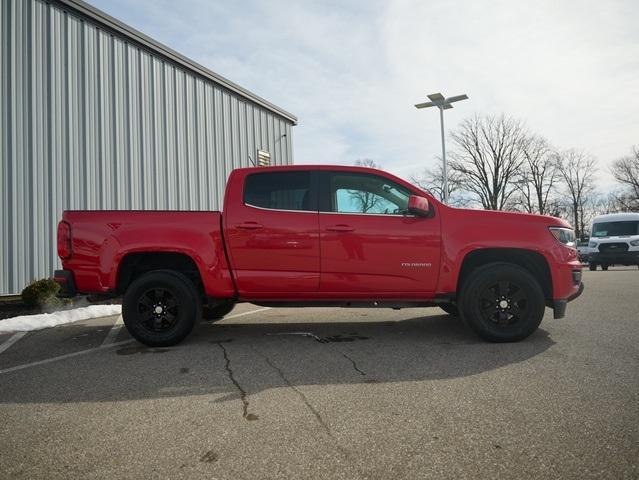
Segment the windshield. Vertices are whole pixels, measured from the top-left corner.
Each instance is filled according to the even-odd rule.
[[[595,223],[593,227],[592,237],[598,237],[623,236],[639,235],[639,221],[618,221],[616,222],[611,222]]]

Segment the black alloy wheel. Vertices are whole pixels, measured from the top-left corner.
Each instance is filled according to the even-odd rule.
[[[122,314],[124,322],[130,334],[143,344],[154,347],[175,345],[187,336],[192,330],[201,317],[201,297],[192,281],[180,272],[169,270],[156,270],[143,274],[134,280],[125,292],[122,305]]]
[[[521,286],[514,282],[506,280],[491,283],[484,286],[480,294],[481,310],[481,314],[486,321],[492,322],[500,326],[505,326],[513,324],[521,320],[525,316],[529,301],[525,291]]]
[[[143,293],[138,302],[137,308],[142,327],[151,332],[158,332],[170,330],[176,326],[180,305],[179,301],[170,290],[163,288],[153,288]]]
[[[546,301],[542,290],[536,279],[525,269],[517,265],[500,262],[482,266],[471,273],[464,282],[458,303],[462,319],[483,339],[494,342],[512,342],[524,339],[537,329],[543,317]]]

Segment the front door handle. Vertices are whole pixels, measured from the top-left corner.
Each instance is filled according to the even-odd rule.
[[[341,224],[336,225],[327,227],[328,232],[329,231],[340,232],[349,232],[354,231],[354,227],[353,227],[349,225]]]
[[[236,225],[236,228],[248,230],[253,230],[263,228],[263,225],[260,224],[256,222],[248,221],[249,222],[244,222]]]

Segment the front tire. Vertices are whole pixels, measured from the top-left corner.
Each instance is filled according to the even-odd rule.
[[[589,264],[589,270],[592,271],[596,271],[597,267],[597,265],[595,264]]]
[[[607,265],[602,265],[601,268],[603,271],[607,271],[609,266]]]
[[[485,340],[493,342],[516,342],[528,337],[537,329],[543,318],[545,307],[544,295],[536,279],[524,269],[516,265],[505,263],[493,263],[484,266],[471,273],[465,282],[461,293],[460,312],[463,319],[476,334]]]
[[[156,270],[144,274],[137,278],[127,289],[124,296],[122,306],[122,314],[124,322],[129,332],[135,339],[144,344],[153,347],[162,347],[175,345],[184,339],[192,330],[201,313],[201,301],[194,285],[187,277],[178,272],[170,270]]]

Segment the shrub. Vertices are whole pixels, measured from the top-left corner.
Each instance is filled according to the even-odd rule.
[[[37,307],[46,308],[62,306],[63,302],[57,297],[60,287],[54,280],[49,278],[50,279],[42,279],[34,281],[22,290],[21,295],[24,304],[31,307]]]

